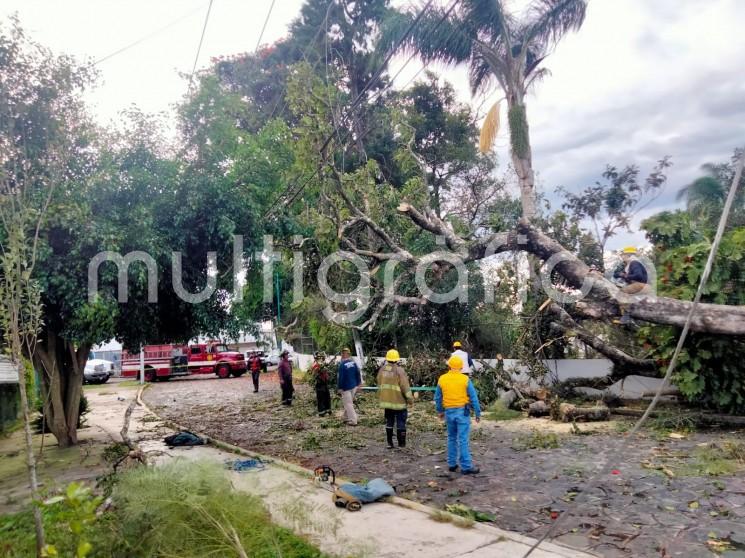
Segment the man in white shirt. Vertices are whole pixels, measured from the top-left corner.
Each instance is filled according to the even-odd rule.
[[[455,341],[453,344],[453,352],[451,356],[457,356],[462,359],[463,363],[462,374],[470,375],[474,367],[473,361],[469,354],[463,349],[460,341]]]

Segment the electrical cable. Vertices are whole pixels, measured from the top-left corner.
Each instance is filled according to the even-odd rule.
[[[262,40],[274,7],[276,0],[272,0],[261,31],[255,47],[255,52],[258,51],[260,45]]]
[[[96,66],[130,49],[168,29],[181,22],[202,9],[202,5],[196,8],[165,25],[138,39],[122,47],[117,50],[106,55],[90,64],[91,67]]]
[[[673,355],[668,365],[665,375],[652,400],[643,414],[626,436],[622,439],[617,451],[611,452],[609,456],[591,479],[586,483],[584,492],[588,493],[602,473],[606,470],[611,458],[615,459],[625,450],[625,446],[630,437],[636,434],[655,408],[665,388],[669,383],[686,339],[689,332],[691,323],[709,278],[718,249],[720,244],[742,175],[745,158],[745,150],[740,157],[728,194],[701,278]],[[557,518],[545,534],[538,539],[521,558],[526,558],[555,531],[563,519],[570,516],[572,511],[579,505],[579,498],[575,498],[570,508]]]
[[[191,73],[187,93],[187,97],[190,95],[193,84],[193,80],[201,50],[212,7],[214,0],[210,0],[207,12],[205,18],[202,30]]]

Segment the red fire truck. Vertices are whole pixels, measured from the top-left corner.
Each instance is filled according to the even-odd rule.
[[[189,345],[178,345],[174,344],[160,345],[149,345],[144,347],[144,376],[146,381],[150,382],[169,379],[175,377],[203,374],[215,374],[222,379],[232,376],[239,377],[247,371],[247,364],[242,353],[230,350],[223,342],[209,342]],[[138,377],[140,369],[140,353],[123,350],[122,355],[122,377]]]

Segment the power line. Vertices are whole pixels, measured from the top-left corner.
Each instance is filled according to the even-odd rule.
[[[196,8],[165,25],[138,39],[114,51],[91,63],[91,66],[95,66],[100,64],[119,54],[128,50],[172,27],[191,16],[198,11],[202,9],[202,5]]]
[[[265,19],[263,26],[256,44],[255,51],[258,51],[260,45],[265,31],[273,10],[276,0],[272,0],[272,1]]]
[[[202,46],[213,3],[214,0],[210,0],[207,12],[205,18],[200,39],[194,61],[193,66],[190,77],[187,95],[188,96],[191,92],[195,72]]]

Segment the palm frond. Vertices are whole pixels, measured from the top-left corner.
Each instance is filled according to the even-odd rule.
[[[481,129],[479,144],[480,151],[484,154],[488,153],[492,148],[500,127],[500,113],[501,101],[497,101],[488,112]]]
[[[492,71],[486,60],[480,55],[476,55],[471,58],[469,65],[468,75],[471,92],[474,96],[488,88],[493,76]]]
[[[551,45],[555,45],[566,33],[577,30],[582,26],[586,14],[587,0],[534,0],[529,9],[529,22],[525,29],[525,45],[529,43],[535,46],[538,51],[545,52]]]
[[[531,75],[528,80],[526,84],[526,90],[532,87],[533,85],[538,83],[547,77],[548,77],[552,74],[548,68],[540,68]]]
[[[438,60],[450,65],[466,62],[470,59],[474,45],[473,36],[465,32],[462,20],[455,12],[448,15],[442,9],[430,9],[419,21],[414,27],[406,39],[401,45],[400,50],[407,54],[417,53],[425,63]],[[415,18],[416,14],[393,11],[381,25],[381,34],[379,43],[384,50],[388,51],[393,48]]]
[[[476,36],[480,37],[482,41],[488,43],[492,42],[501,35],[509,33],[509,29],[514,22],[512,17],[509,13],[505,11],[501,0],[461,0],[462,6],[462,14],[461,19],[466,25],[465,31]]]

